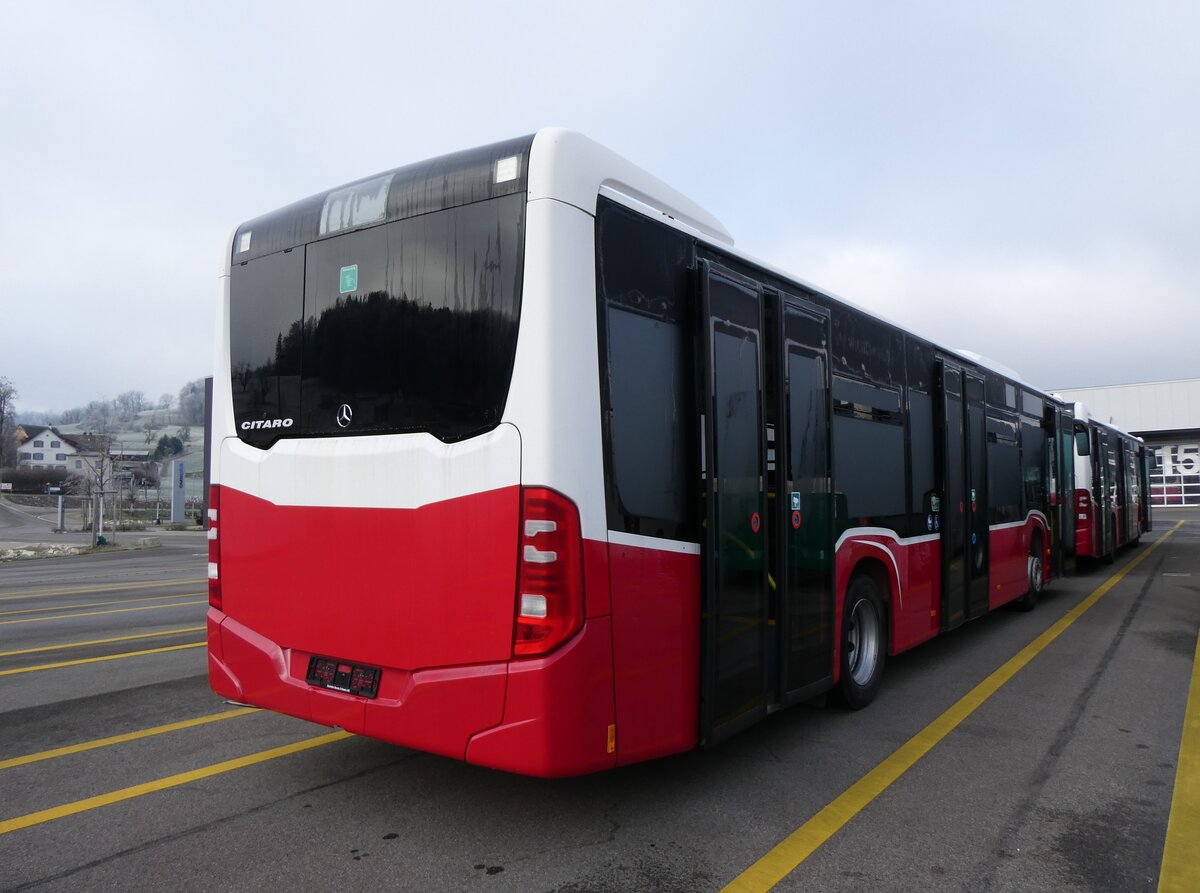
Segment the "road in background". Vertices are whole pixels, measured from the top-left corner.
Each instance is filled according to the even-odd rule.
[[[585,778],[545,781],[501,774],[263,712],[238,710],[211,695],[204,672],[204,534],[175,533],[158,550],[0,564],[0,890],[374,888],[413,890],[552,890],[564,893],[721,889],[839,796],[1164,535],[1180,517],[1188,520],[1007,683],[780,881],[780,890],[1105,890],[1155,887],[1166,833],[1200,617],[1200,515],[1158,511],[1155,533],[1105,567],[1054,583],[1032,614],[1000,611],[890,661],[879,701],[857,714],[808,703],[779,713],[721,746]],[[54,757],[50,751],[99,741],[98,745]]]

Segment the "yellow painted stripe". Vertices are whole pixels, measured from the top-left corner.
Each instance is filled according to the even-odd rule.
[[[1197,843],[1200,839],[1200,638],[1198,638],[1185,714],[1171,809],[1168,824],[1158,890],[1162,893],[1192,893],[1200,889],[1200,861],[1197,857]]]
[[[205,583],[205,578],[176,578],[167,580],[95,585],[90,586],[38,588],[14,591],[0,597],[0,601],[5,601],[42,596],[81,595],[100,592],[142,589],[160,586],[164,587],[181,585],[200,584]]]
[[[125,608],[101,611],[87,612],[31,618],[26,618],[15,620],[0,621],[0,625],[10,625],[23,623],[51,621],[72,618],[96,616],[119,613],[150,610],[162,608],[172,608],[181,606],[201,604],[207,603],[207,599],[179,602],[169,604],[144,606],[132,608]]]
[[[54,645],[50,645],[11,651],[0,652],[0,657],[4,657],[59,650],[69,648],[91,646],[119,642],[205,631],[207,627],[200,626],[163,631],[138,634]]]
[[[0,616],[8,616],[20,614],[43,613],[50,611],[58,611],[92,607],[116,605],[159,600],[188,598],[206,595],[205,591],[181,594],[153,596],[88,603],[65,605],[47,606],[6,611],[0,611]]]
[[[0,835],[74,815],[123,801],[218,775],[332,743],[352,737],[349,732],[336,731],[331,733],[226,761],[142,784],[136,785],[0,822]]]
[[[115,660],[201,647],[205,646],[207,642],[198,642],[125,653],[59,662],[42,665],[12,669],[0,670],[0,677],[61,668]]]
[[[770,890],[836,833],[992,696],[1017,673],[1075,622],[1178,529],[1182,521],[1154,543],[947,710],[728,884],[723,890],[747,893]]]
[[[0,770],[11,768],[136,740],[229,719],[257,712],[259,708],[243,707],[224,712],[162,725],[141,730],[89,741],[23,756],[0,760]]]

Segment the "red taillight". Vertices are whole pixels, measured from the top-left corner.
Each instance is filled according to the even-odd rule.
[[[518,586],[513,650],[514,658],[544,655],[560,645],[580,629],[583,619],[582,544],[578,511],[572,502],[557,492],[543,488],[523,488],[522,493]]]
[[[221,587],[219,575],[220,551],[218,522],[219,518],[219,502],[220,488],[216,485],[210,485],[207,523],[208,527],[208,599],[211,606],[218,609],[222,607]]]

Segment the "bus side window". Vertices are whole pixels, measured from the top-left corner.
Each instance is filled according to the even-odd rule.
[[[1074,434],[1075,437],[1076,451],[1080,456],[1089,456],[1091,452],[1087,429],[1080,427],[1076,427]]]

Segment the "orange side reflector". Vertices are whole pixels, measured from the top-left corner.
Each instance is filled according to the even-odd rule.
[[[615,724],[609,724],[607,731],[607,753],[611,754],[615,752],[616,746],[616,728]]]

